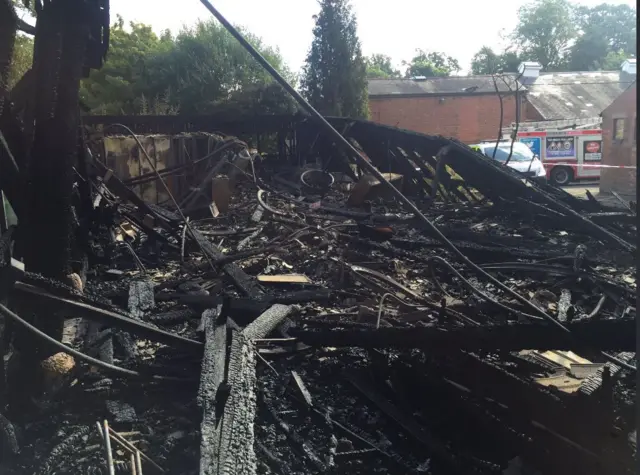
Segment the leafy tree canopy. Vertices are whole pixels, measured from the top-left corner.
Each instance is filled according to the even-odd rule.
[[[452,72],[457,72],[461,69],[457,60],[443,53],[437,52],[428,52],[418,49],[415,56],[408,62],[404,61],[403,65],[408,66],[404,76],[408,78],[423,76],[426,77],[442,77],[451,75]]]
[[[34,42],[32,37],[18,33],[16,36],[14,46],[13,56],[9,71],[8,80],[8,89],[11,90],[22,76],[30,69],[33,59],[33,48]]]
[[[138,111],[139,106],[138,102],[147,90],[146,76],[149,63],[153,56],[171,49],[173,45],[170,35],[163,35],[161,39],[153,32],[150,26],[139,23],[130,22],[127,29],[122,17],[118,16],[110,31],[110,46],[105,64],[100,70],[92,70],[89,77],[82,82],[80,95],[82,100],[89,108],[91,113],[98,114],[132,114]]]
[[[471,74],[478,75],[494,74],[502,72],[505,73],[513,73],[517,72],[517,68],[524,58],[512,51],[506,51],[500,54],[496,53],[491,47],[483,46],[473,57],[471,65]]]
[[[126,26],[122,18],[118,17],[111,30],[110,50],[103,69],[93,72],[82,84],[81,97],[93,114],[174,114],[178,113],[205,114],[224,110],[241,114],[265,110],[276,112],[292,111],[294,105],[287,95],[224,28],[214,21],[200,22],[191,28],[185,28],[175,38],[168,30],[157,36],[148,25],[132,22]],[[243,32],[249,41],[282,73],[291,81],[296,80],[284,63],[279,51],[264,45],[259,37]],[[275,103],[281,106],[276,110]]]
[[[577,31],[574,20],[572,6],[568,0],[536,0],[519,8],[519,22],[512,35],[515,42],[526,56],[536,59],[546,71],[566,70],[571,43],[575,39]]]
[[[625,59],[636,56],[637,20],[636,10],[628,5],[616,5],[605,3],[593,7],[577,6],[565,0],[534,0],[519,9],[519,21],[510,37],[516,46],[516,50],[497,53],[487,47],[481,48],[473,58],[471,66],[473,74],[490,74],[498,71],[515,72],[519,63],[523,60],[538,61],[545,71],[559,71],[618,70]]]
[[[308,101],[323,114],[359,118],[368,116],[367,69],[366,61],[362,55],[360,43],[357,34],[357,25],[348,0],[320,0],[320,13],[315,17],[314,38],[303,69],[302,82],[302,90]]]
[[[636,10],[628,5],[602,4],[592,8],[576,7],[574,14],[581,34],[571,48],[570,57],[571,70],[619,69],[622,62],[627,58],[636,56],[637,20]],[[615,60],[617,64],[611,62]]]
[[[382,54],[374,54],[366,58],[367,78],[370,79],[382,79],[397,78],[401,77],[401,72],[393,67],[390,57]]]

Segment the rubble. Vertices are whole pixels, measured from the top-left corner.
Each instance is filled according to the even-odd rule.
[[[54,284],[28,272],[15,274],[9,292],[21,301],[20,309],[45,304],[99,325],[99,336],[74,342],[76,367],[62,390],[15,428],[19,453],[2,461],[15,471],[57,467],[57,473],[98,473],[106,467],[102,448],[80,457],[56,445],[68,439],[78,449],[101,444],[97,431],[86,431],[102,413],[118,431],[138,431],[139,450],[164,470],[177,473],[318,473],[335,470],[357,473],[500,473],[521,463],[549,474],[567,469],[556,458],[571,452],[571,464],[586,473],[625,473],[632,468],[634,455],[630,448],[633,383],[628,368],[635,355],[635,277],[630,240],[637,232],[628,212],[612,211],[595,202],[579,201],[556,188],[535,186],[457,143],[354,120],[349,131],[375,165],[397,174],[413,166],[412,179],[402,180],[402,188],[460,252],[568,329],[560,330],[467,265],[390,195],[367,194],[358,206],[348,204],[357,183],[336,171],[330,188],[307,186],[294,190],[273,176],[296,175],[296,167],[254,154],[245,171],[235,177],[227,208],[207,217],[207,206],[189,210],[145,202],[101,162],[98,149],[90,166],[93,263],[79,292],[62,282]],[[428,150],[436,150],[447,144],[449,170],[435,182]],[[135,453],[112,446],[114,470],[135,464]],[[232,162],[241,150],[231,148],[202,162],[205,169]],[[205,171],[195,177],[205,203],[219,179]],[[386,137],[393,137],[395,161],[375,162],[385,156]],[[309,125],[303,118],[295,126],[299,137]],[[131,229],[113,241],[108,230]],[[220,144],[243,142],[220,135]],[[323,141],[318,141],[318,150],[307,157],[322,156]],[[111,352],[95,351],[112,341]],[[155,470],[141,457],[142,469]]]
[[[18,216],[18,225],[2,229],[0,305],[3,369],[0,399],[0,473],[97,473],[261,474],[370,473],[491,474],[503,473],[586,474],[631,473],[635,462],[635,318],[637,217],[632,209],[611,209],[592,198],[582,201],[555,187],[538,185],[454,140],[343,118],[316,121],[301,115],[212,124],[212,118],[85,117],[81,154],[72,139],[73,114],[63,105],[56,109],[67,122],[53,127],[43,109],[35,134],[37,164],[52,152],[75,164],[71,197],[63,183],[46,183],[53,163],[36,171],[37,183],[65,201],[72,213],[56,224],[52,242],[32,254],[25,251],[38,239],[44,240],[46,225],[26,219],[26,210],[42,212],[56,207],[21,190],[28,131],[16,127],[11,102],[0,98],[3,139],[0,148],[0,186]],[[35,354],[49,357],[35,388],[20,385]],[[258,133],[276,139],[270,153],[251,149],[246,135]],[[75,248],[83,250],[71,273],[48,272],[74,257]],[[76,47],[62,58],[75,66],[59,80],[79,75]],[[66,85],[62,98],[73,105],[73,86]],[[49,256],[46,251],[64,243],[64,255]],[[23,220],[41,234],[25,236]],[[195,155],[187,159],[182,149],[188,140]]]

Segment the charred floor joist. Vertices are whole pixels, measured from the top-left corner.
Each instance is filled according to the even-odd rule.
[[[201,427],[200,474],[256,474],[257,463],[254,445],[254,432],[253,427],[256,414],[256,350],[253,340],[265,337],[295,311],[294,307],[275,304],[242,331],[227,330],[225,310],[221,305],[214,311],[206,311],[203,315],[205,330],[205,354],[203,362],[199,399],[203,412],[203,421]],[[229,334],[230,342],[228,353],[227,348]]]

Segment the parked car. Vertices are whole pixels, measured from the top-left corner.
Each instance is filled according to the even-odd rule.
[[[520,142],[513,142],[513,150],[507,166],[521,173],[525,176],[539,183],[546,183],[547,179],[547,175],[543,164],[538,156],[532,152],[530,148],[525,144]],[[496,148],[495,142],[491,143],[484,143],[471,145],[471,148],[480,152],[489,158],[493,158],[502,163],[506,163],[510,153],[511,147],[511,141],[501,141]],[[495,158],[494,155],[494,148],[495,150]]]

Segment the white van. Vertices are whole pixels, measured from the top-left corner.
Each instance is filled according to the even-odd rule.
[[[547,175],[543,164],[538,156],[534,154],[526,144],[519,142],[513,142],[513,150],[507,166],[519,172],[533,180],[540,183],[546,183],[547,179]],[[480,152],[489,158],[493,158],[502,163],[506,163],[510,153],[512,143],[509,141],[501,141],[496,149],[496,142],[490,143],[489,142],[471,145],[471,148]]]

